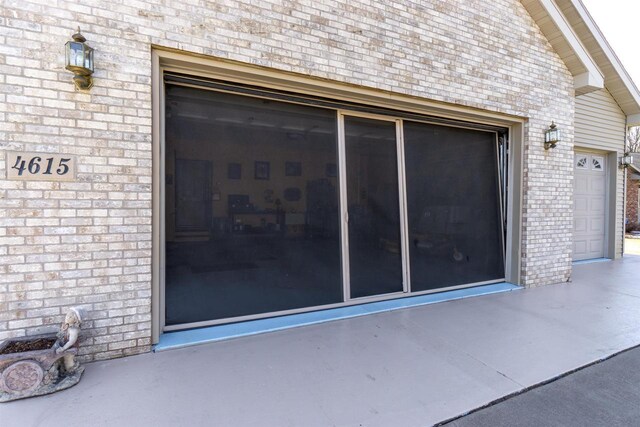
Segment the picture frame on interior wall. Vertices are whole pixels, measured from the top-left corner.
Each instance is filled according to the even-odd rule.
[[[270,162],[259,161],[255,161],[254,166],[254,179],[259,180],[270,180]]]
[[[301,162],[297,162],[287,161],[285,163],[285,176],[301,176]]]
[[[232,179],[237,180],[241,179],[241,164],[239,163],[228,163],[228,179]]]

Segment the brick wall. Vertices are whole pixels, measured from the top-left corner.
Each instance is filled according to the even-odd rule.
[[[631,179],[634,172],[627,168],[626,196],[626,217],[625,221],[627,230],[628,230],[635,226],[634,229],[638,229],[639,219],[638,215],[639,191],[640,181]]]
[[[284,0],[205,2],[198,0],[168,0],[161,3],[142,0],[81,0],[66,2],[4,0],[0,13],[0,177],[5,177],[4,149],[72,154],[78,157],[78,177],[74,183],[0,181],[0,339],[55,329],[67,306],[80,305],[90,312],[83,351],[86,360],[108,358],[148,351],[150,343],[151,253],[151,48],[155,45],[282,70],[528,118],[525,129],[522,270],[524,283],[531,286],[566,281],[570,275],[572,212],[573,79],[518,0],[439,0],[374,2],[361,0]],[[88,93],[76,92],[64,64],[63,46],[78,25],[96,51],[95,87]],[[565,140],[555,150],[543,151],[543,132],[553,119],[564,130]]]

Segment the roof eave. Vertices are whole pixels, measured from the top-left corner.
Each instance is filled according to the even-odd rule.
[[[584,5],[580,0],[556,0],[557,5],[571,26],[595,61],[600,70],[604,72],[604,84],[621,108],[627,117],[627,126],[633,126],[640,125],[640,92]]]
[[[523,5],[536,22],[547,39],[563,61],[574,78],[574,87],[577,96],[588,93],[604,88],[604,75],[581,41],[564,15],[553,0],[521,0]]]

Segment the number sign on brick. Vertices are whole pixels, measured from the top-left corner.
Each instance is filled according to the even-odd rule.
[[[75,157],[70,155],[49,153],[6,152],[6,167],[8,180],[29,180],[52,181],[71,181],[75,180],[76,171],[75,168]]]

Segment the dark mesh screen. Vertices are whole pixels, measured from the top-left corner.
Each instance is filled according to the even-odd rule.
[[[354,298],[402,291],[402,273],[399,204],[398,177],[396,146],[396,126],[394,122],[348,117],[345,119],[348,211],[349,215],[349,252],[351,297]]]
[[[407,209],[410,245],[411,286],[413,291],[419,291],[505,278],[502,245],[496,142],[496,133],[409,122],[404,123],[407,191]]]
[[[166,94],[166,321],[167,325],[226,318],[329,304],[343,301],[338,200],[336,112],[328,110],[268,100],[169,85]]]

